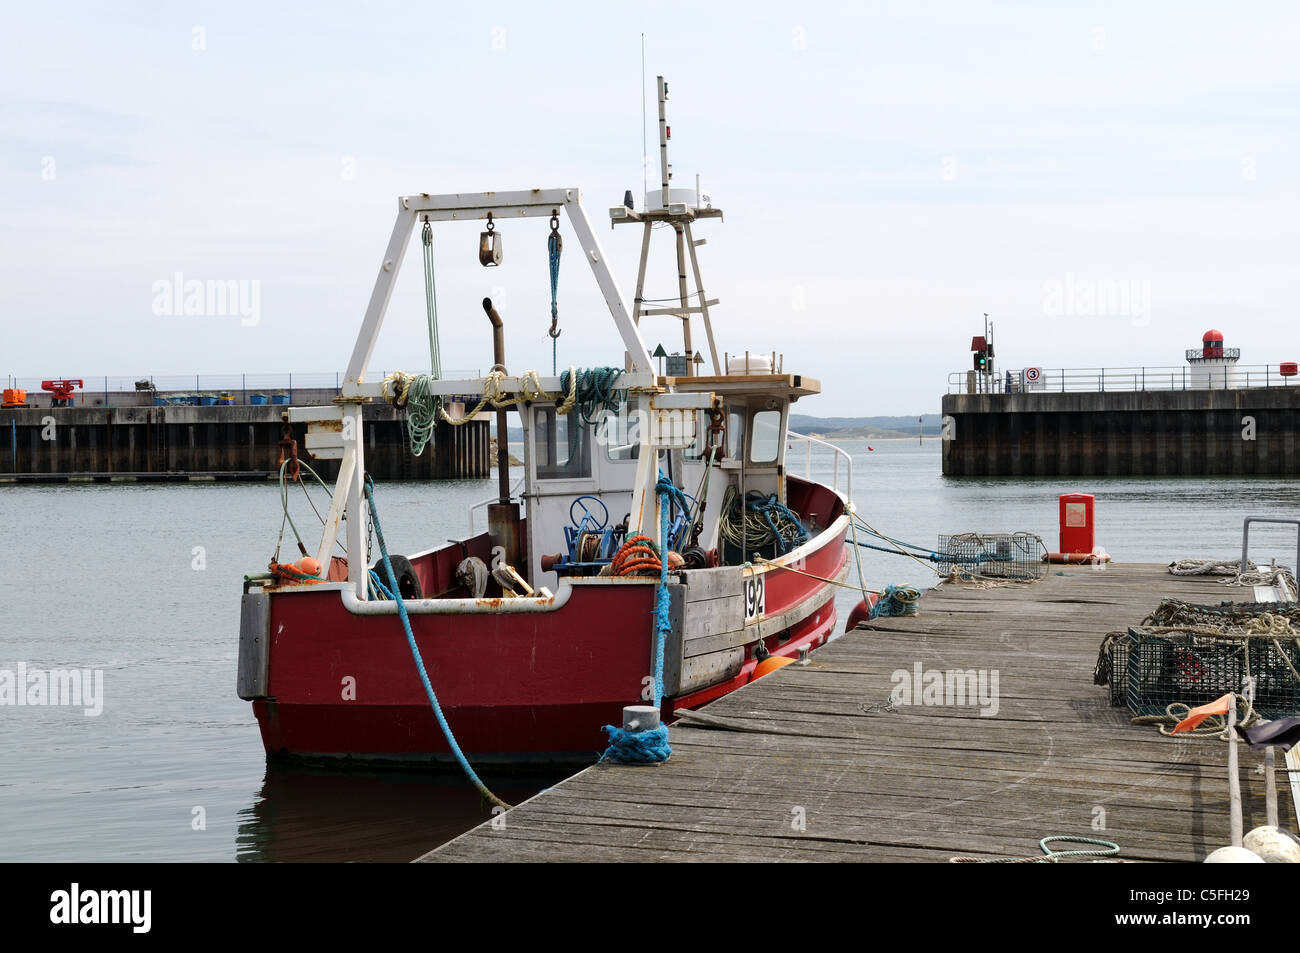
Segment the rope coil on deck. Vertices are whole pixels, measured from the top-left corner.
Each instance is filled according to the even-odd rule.
[[[1055,863],[1064,858],[1071,857],[1104,857],[1117,855],[1121,849],[1119,845],[1111,841],[1080,836],[1058,835],[1051,835],[1041,839],[1038,844],[1045,855],[1016,858],[989,858],[970,856],[957,856],[950,858],[950,863],[978,863],[1001,864],[1039,863]],[[1060,851],[1054,851],[1047,845],[1054,842],[1065,842],[1095,845],[1097,849],[1088,848]]]

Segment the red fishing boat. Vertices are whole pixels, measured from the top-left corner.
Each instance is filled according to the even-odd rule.
[[[242,600],[238,694],[252,703],[268,755],[377,760],[449,760],[454,750],[430,703],[433,693],[464,756],[476,764],[595,760],[624,706],[658,698],[663,719],[736,690],[782,659],[799,659],[836,633],[835,588],[849,575],[846,536],[851,524],[849,460],[840,450],[787,430],[790,404],[820,391],[816,380],[786,371],[777,354],[718,354],[692,227],[722,214],[699,189],[670,189],[664,83],[659,79],[661,184],[638,212],[630,200],[610,210],[611,223],[644,227],[635,302],[628,308],[575,188],[403,197],[340,394],[332,406],[291,408],[287,418],[307,424],[306,450],[340,463],[316,555],[248,578]],[[502,262],[499,223],[550,217],[553,335],[562,215],[597,282],[622,345],[619,365],[550,375],[506,370],[504,322],[489,300],[483,303],[493,329],[495,366],[484,380],[444,380],[439,371],[430,229],[439,222],[485,220],[479,252],[485,266]],[[391,557],[392,576],[375,557],[369,530],[382,542],[382,489],[373,495],[365,472],[362,406],[381,399],[405,408],[418,443],[438,419],[452,424],[493,412],[502,438],[512,411],[524,431],[524,477],[511,488],[506,439],[498,440],[498,498],[488,506],[487,529],[418,553]],[[418,226],[424,231],[426,294],[430,305],[431,373],[369,377],[367,367],[410,236]],[[658,225],[674,234],[680,282],[674,303],[647,309],[643,297],[651,233]],[[680,355],[651,354],[640,334],[644,320],[671,315],[683,328]],[[813,444],[837,457],[830,484],[811,479]],[[798,439],[808,442],[805,477],[788,473],[787,454]],[[708,358],[694,351],[691,334],[697,320],[706,332]],[[282,467],[282,479],[294,478],[295,457]],[[668,611],[655,612],[661,587]]]

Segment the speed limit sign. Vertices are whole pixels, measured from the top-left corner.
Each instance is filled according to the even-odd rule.
[[[1023,370],[1023,378],[1025,382],[1031,384],[1040,382],[1042,374],[1041,367],[1029,367]]]

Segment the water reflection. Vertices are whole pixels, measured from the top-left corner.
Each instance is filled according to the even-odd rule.
[[[239,811],[235,858],[241,862],[407,862],[491,818],[491,807],[459,773],[386,770],[331,769],[269,760],[259,794],[251,805]],[[484,776],[484,781],[499,796],[514,805],[567,775],[524,775]]]

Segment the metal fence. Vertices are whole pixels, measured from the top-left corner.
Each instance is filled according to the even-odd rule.
[[[948,393],[1003,393],[1149,391],[1260,388],[1300,386],[1295,375],[1283,375],[1280,365],[1202,364],[1181,366],[1151,366],[1108,368],[1079,368],[1067,369],[1035,368],[1037,379],[1023,369],[985,376],[973,370],[952,372],[948,376]]]
[[[29,401],[43,401],[51,395],[41,387],[43,382],[64,379],[81,380],[83,384],[74,391],[74,406],[92,402],[110,404],[127,394],[138,395],[134,400],[154,403],[233,404],[293,403],[295,391],[299,396],[323,396],[322,392],[340,393],[343,377],[342,372],[283,372],[186,375],[104,375],[89,377],[8,377],[4,386],[27,391]],[[449,379],[474,379],[482,376],[478,369],[445,371],[443,377]],[[367,379],[380,380],[390,372],[382,371],[367,373]]]

